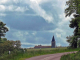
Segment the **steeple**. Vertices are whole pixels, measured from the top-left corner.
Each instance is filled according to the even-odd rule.
[[[55,48],[55,42],[54,35],[51,42],[51,47],[54,48]]]
[[[53,35],[52,42],[56,41],[55,40]]]

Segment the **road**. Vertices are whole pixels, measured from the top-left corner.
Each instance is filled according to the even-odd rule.
[[[61,53],[51,54],[38,56],[26,59],[24,60],[60,60],[61,56],[64,55],[71,53],[76,53],[78,51],[73,51],[75,52],[69,52]]]

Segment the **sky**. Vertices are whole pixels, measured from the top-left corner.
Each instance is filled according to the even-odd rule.
[[[66,4],[66,1],[68,0],[0,0],[0,20],[5,23],[6,23],[7,28],[8,26],[9,31],[7,32],[5,37],[9,40],[20,40],[22,45],[20,46],[23,48],[27,48],[34,47],[36,45],[43,45],[48,46],[48,45],[50,46],[51,45],[51,41],[53,36],[54,35],[56,43],[56,46],[67,46],[70,44],[66,42],[67,39],[66,38],[67,36],[72,35],[73,35],[73,31],[75,30],[69,27],[70,21],[72,16],[70,17],[65,17],[65,13],[64,13],[66,6],[67,8]]]

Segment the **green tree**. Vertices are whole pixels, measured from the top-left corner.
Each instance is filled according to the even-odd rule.
[[[16,49],[22,48],[21,47],[21,43],[18,39],[16,42],[15,40]]]
[[[77,43],[77,44],[80,49],[80,38]]]
[[[66,17],[69,16],[71,16],[71,14],[75,13],[74,16],[75,17],[71,19],[69,27],[74,28],[75,28],[74,33],[75,37],[76,35],[80,35],[79,31],[80,29],[79,30],[80,26],[80,0],[70,0],[66,2],[67,7],[68,6],[65,10]]]
[[[0,55],[3,54],[4,54],[4,52],[12,51],[15,52],[20,50],[21,46],[21,44],[19,40],[15,41],[11,40],[12,41],[8,40],[6,41],[5,41],[2,43],[0,43]],[[15,45],[16,45],[16,46],[15,47]]]
[[[68,44],[69,42],[69,47],[73,48],[77,48],[77,37],[79,36],[75,36],[71,35],[73,36],[68,36],[66,37],[67,39]]]
[[[68,6],[65,10],[66,17],[69,16],[71,16],[72,13],[79,14],[80,14],[80,0],[70,0],[66,2],[67,7]]]
[[[74,33],[74,37],[70,40],[72,40],[70,44],[71,44],[72,48],[75,44],[75,47],[73,48],[77,48],[77,39],[80,34],[80,0],[70,0],[66,2],[67,7],[68,6],[65,10],[66,17],[69,16],[70,16],[74,13],[76,14],[72,15],[75,17],[71,19],[69,27],[74,28],[75,28]]]
[[[1,36],[5,36],[4,32],[5,34],[8,30],[8,28],[4,26],[7,24],[4,24],[4,23],[0,21],[0,43],[1,41]]]

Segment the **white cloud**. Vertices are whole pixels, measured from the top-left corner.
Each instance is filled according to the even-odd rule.
[[[59,38],[61,38],[61,34],[56,33],[56,36]]]
[[[5,18],[6,14],[2,13],[0,13],[0,16],[4,16]]]
[[[23,37],[23,33],[20,31],[18,31],[13,34],[17,37]]]
[[[6,10],[6,7],[4,5],[0,5],[0,11],[2,12]]]
[[[26,7],[23,7],[11,5],[10,6],[6,6],[6,9],[9,11],[13,11],[22,12],[26,12],[24,11],[29,10],[26,5]]]
[[[38,4],[35,2],[31,0],[30,6],[36,13],[42,17],[49,23],[53,23],[54,18],[50,15],[46,13],[46,11],[42,9],[39,5],[40,4]]]
[[[18,7],[14,10],[18,12],[23,12],[27,10],[29,10],[26,6],[25,8],[23,7]]]
[[[30,33],[26,32],[25,31],[25,35],[28,35]]]
[[[66,27],[68,25],[71,18],[69,17],[65,17],[65,14],[63,13],[64,14],[60,14],[59,17],[61,20],[62,21],[58,22],[57,26],[58,24],[58,27],[62,27],[63,25],[67,24]]]
[[[17,38],[17,39],[22,41],[26,41],[26,39],[29,34],[27,31],[20,31],[16,30],[12,35]]]
[[[30,9],[27,8],[27,6],[21,6],[11,5],[5,6],[7,5],[0,5],[0,12],[11,11],[22,12],[24,12]]]
[[[16,4],[19,3],[19,0],[14,0],[12,1],[16,3]]]
[[[10,0],[0,0],[0,4],[5,3],[6,3]]]
[[[32,35],[36,35],[37,32],[33,32]]]
[[[65,35],[66,33],[63,29],[57,28],[53,29],[55,30],[49,30],[48,32],[54,33],[58,33],[62,35]]]
[[[31,0],[29,1],[36,2],[38,4],[46,3],[47,2],[51,0]]]

